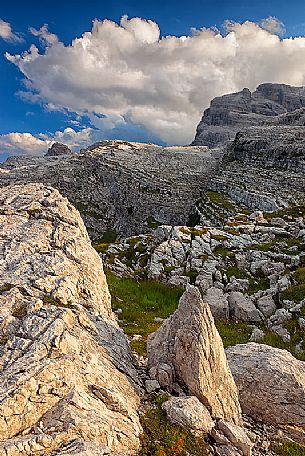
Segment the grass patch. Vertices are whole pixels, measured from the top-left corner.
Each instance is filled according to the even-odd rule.
[[[298,267],[291,276],[291,278],[295,280],[298,284],[305,284],[305,267]]]
[[[141,417],[141,422],[143,429],[143,433],[141,437],[141,441],[142,447],[139,454],[141,456],[184,456],[188,455],[197,456],[204,456],[208,454],[207,450],[208,446],[204,439],[196,437],[189,431],[177,425],[170,423],[167,418],[165,413],[162,409],[162,403],[167,400],[167,396],[159,396],[151,406]]]
[[[116,230],[109,229],[105,231],[100,239],[99,244],[107,244],[112,243],[116,241],[118,235],[116,231]]]
[[[268,278],[254,278],[252,277],[248,279],[249,281],[249,287],[247,291],[249,295],[250,294],[251,295],[261,290],[267,290],[270,286],[270,282]]]
[[[285,290],[280,293],[280,298],[283,302],[283,300],[288,300],[298,302],[305,298],[305,282],[304,284],[294,285],[293,285],[289,287]]]
[[[212,191],[208,191],[207,193],[206,191],[207,196],[211,202],[225,210],[231,212],[235,212],[236,210],[235,206],[222,194],[217,192]]]
[[[264,217],[268,220],[271,221],[272,218],[277,217],[284,218],[284,219],[288,217],[297,217],[304,216],[305,214],[305,205],[294,205],[296,206],[291,206],[288,208],[280,210],[270,213],[264,213]]]
[[[244,270],[240,269],[236,266],[228,266],[228,268],[224,271],[229,279],[234,276],[235,278],[242,279],[248,279],[249,277],[247,273]]]
[[[121,278],[116,276],[111,271],[106,271],[107,280],[112,297],[112,306],[114,310],[121,308],[123,312],[120,315],[121,325],[127,335],[140,334],[143,339],[136,341],[131,341],[131,345],[139,354],[146,355],[146,340],[148,335],[157,329],[161,324],[154,321],[154,317],[168,318],[176,309],[183,290],[179,288],[174,288],[162,283],[155,281],[147,281],[149,280],[137,281],[132,278]]]
[[[99,253],[106,253],[107,250],[109,246],[109,243],[96,243],[98,244],[93,244],[94,249]]]
[[[247,343],[252,331],[246,323],[227,322],[217,321],[216,324],[219,333],[223,341],[224,347],[226,348],[233,345]]]
[[[148,216],[146,220],[147,224],[148,227],[152,229],[154,229],[159,228],[157,227],[161,225],[161,222],[159,222],[152,216]]]
[[[286,442],[277,443],[279,442],[274,442],[271,447],[271,448],[277,455],[284,456],[305,456],[305,447],[299,444],[298,443],[285,441]]]
[[[226,247],[224,247],[220,245],[219,245],[217,246],[216,246],[213,252],[215,255],[219,255],[224,258],[231,258],[235,257],[235,255],[233,251]]]

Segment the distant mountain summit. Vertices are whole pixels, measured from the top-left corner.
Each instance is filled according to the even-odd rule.
[[[283,84],[264,83],[258,86],[256,90],[252,93],[249,89],[245,88],[240,92],[229,94],[214,98],[211,102],[210,107],[204,111],[203,117],[198,125],[193,145],[206,145],[211,148],[221,146],[235,138],[236,133],[241,131],[248,127],[270,125],[305,125],[305,118],[303,108],[305,108],[305,87],[295,87]]]
[[[71,154],[73,153],[70,148],[66,145],[58,142],[55,142],[48,150],[45,156],[57,156]]]

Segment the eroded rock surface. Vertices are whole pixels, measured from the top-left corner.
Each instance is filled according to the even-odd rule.
[[[204,303],[198,289],[193,286],[188,286],[186,291],[180,299],[179,306],[172,316],[166,320],[158,330],[148,338],[148,365],[151,376],[156,378],[162,387],[170,391],[182,389],[188,394],[195,396],[206,406],[213,417],[220,417],[239,425],[241,421],[241,416],[237,390],[227,362],[222,342],[217,330],[208,304]]]
[[[226,350],[228,361],[239,391],[240,402],[244,413],[258,420],[268,423],[286,427],[291,436],[298,436],[301,441],[305,443],[305,362],[297,360],[287,351],[256,343],[240,344]]]
[[[148,232],[160,224],[184,224],[188,222],[189,217],[195,214],[195,203],[210,177],[220,165],[222,153],[215,151],[210,151],[205,147],[162,147],[151,144],[133,143],[125,141],[103,141],[93,145],[77,154],[69,154],[40,157],[11,157],[0,167],[0,186],[17,183],[40,182],[55,187],[79,209],[90,235],[91,239],[101,239],[106,232],[104,242],[112,241],[118,235],[129,235]]]
[[[70,454],[97,455],[122,453],[133,454],[138,448],[141,429],[137,413],[140,387],[126,338],[118,326],[111,309],[109,292],[100,259],[92,247],[82,220],[73,206],[54,189],[38,184],[5,187],[0,192],[0,331],[1,338],[0,355],[1,382],[0,387],[0,455],[7,456]]]

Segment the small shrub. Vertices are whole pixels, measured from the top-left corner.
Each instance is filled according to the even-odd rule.
[[[12,315],[13,316],[16,318],[21,319],[25,317],[27,313],[27,308],[26,304],[21,304],[21,305],[17,307],[13,310]]]

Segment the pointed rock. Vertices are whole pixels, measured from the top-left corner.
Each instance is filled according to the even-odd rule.
[[[241,414],[236,386],[229,368],[221,339],[216,328],[209,306],[203,302],[200,292],[196,287],[189,285],[180,300],[178,308],[171,317],[167,319],[157,331],[148,338],[148,365],[152,377],[156,378],[162,387],[171,392],[183,389],[187,394],[196,396],[208,409],[212,416],[219,417],[236,424],[241,424]]]

